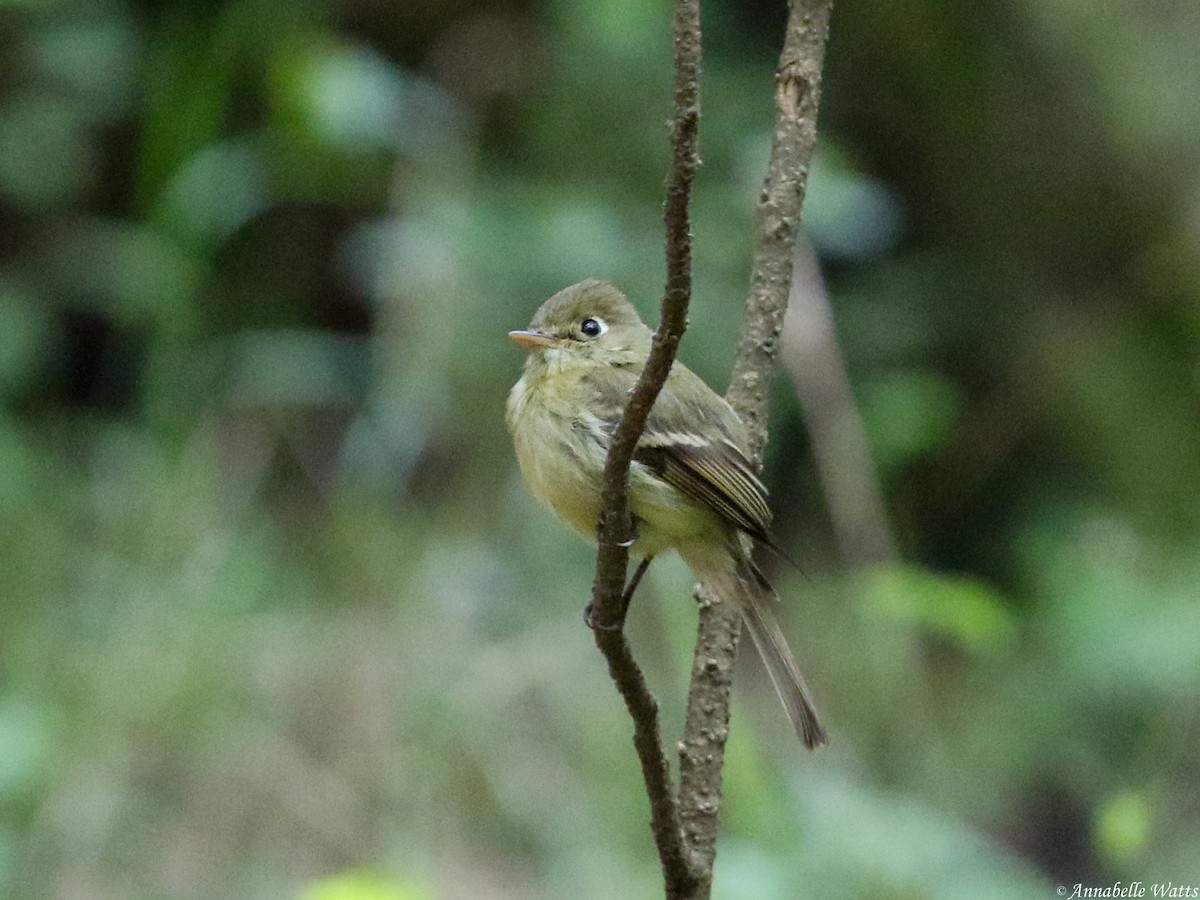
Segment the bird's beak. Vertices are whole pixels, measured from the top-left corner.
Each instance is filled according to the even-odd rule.
[[[523,349],[532,350],[561,345],[565,340],[536,330],[515,330],[509,332],[510,339]]]

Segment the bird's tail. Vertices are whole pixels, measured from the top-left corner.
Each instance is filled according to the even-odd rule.
[[[770,606],[778,598],[768,584],[766,591],[750,589],[745,591],[741,611],[748,630],[780,699],[797,734],[809,750],[827,743],[827,735],[819,720],[810,692]]]
[[[708,580],[721,596],[736,598],[746,626],[794,729],[806,748],[811,749],[827,744],[827,735],[819,720],[811,695],[772,609],[779,598],[766,578],[742,548],[732,548],[728,558],[715,568],[711,553],[704,559],[685,559],[697,573],[707,571],[701,580]]]

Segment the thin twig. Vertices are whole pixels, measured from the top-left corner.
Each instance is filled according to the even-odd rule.
[[[811,159],[815,148],[820,81],[832,0],[792,0],[776,83],[777,114],[770,159],[759,205],[759,227],[744,320],[727,398],[746,425],[750,442],[747,451],[759,466],[767,438],[767,389],[789,293],[795,243]],[[728,731],[731,676],[741,624],[733,604],[702,598],[684,738],[680,743],[680,815],[691,850],[706,873],[711,873],[716,844],[725,744]]]
[[[655,334],[650,355],[612,439],[604,471],[596,575],[593,587],[592,613],[596,643],[608,661],[610,673],[634,721],[634,740],[651,806],[651,822],[669,898],[692,898],[699,879],[682,833],[675,794],[661,740],[656,704],[624,636],[621,598],[628,557],[626,543],[633,532],[628,502],[629,469],[636,444],[644,429],[651,408],[665,381],[686,326],[691,287],[690,193],[698,161],[695,145],[699,114],[698,83],[701,53],[699,0],[676,0],[673,25],[675,76],[675,94],[672,133],[673,158],[664,211],[666,232],[667,276],[660,323]]]

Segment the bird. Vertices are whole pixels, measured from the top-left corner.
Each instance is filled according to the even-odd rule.
[[[676,360],[649,415],[629,469],[629,504],[635,531],[629,555],[643,559],[625,599],[655,555],[674,549],[699,581],[722,598],[733,598],[798,737],[809,750],[828,743],[809,690],[773,611],[779,597],[751,556],[754,542],[779,550],[772,532],[768,493],[747,455],[748,435],[734,409],[685,365]],[[627,297],[610,283],[590,278],[559,291],[539,306],[527,328],[509,332],[510,339],[527,352],[522,374],[508,396],[506,417],[520,471],[533,496],[584,537],[595,540],[601,505],[601,488],[607,451],[629,395],[649,356],[653,335]]]

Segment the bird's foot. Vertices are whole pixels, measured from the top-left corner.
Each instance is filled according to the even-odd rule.
[[[620,631],[623,627],[623,623],[605,624],[598,622],[594,617],[593,603],[589,602],[585,607],[583,611],[583,620],[585,624],[589,629],[610,632]]]

